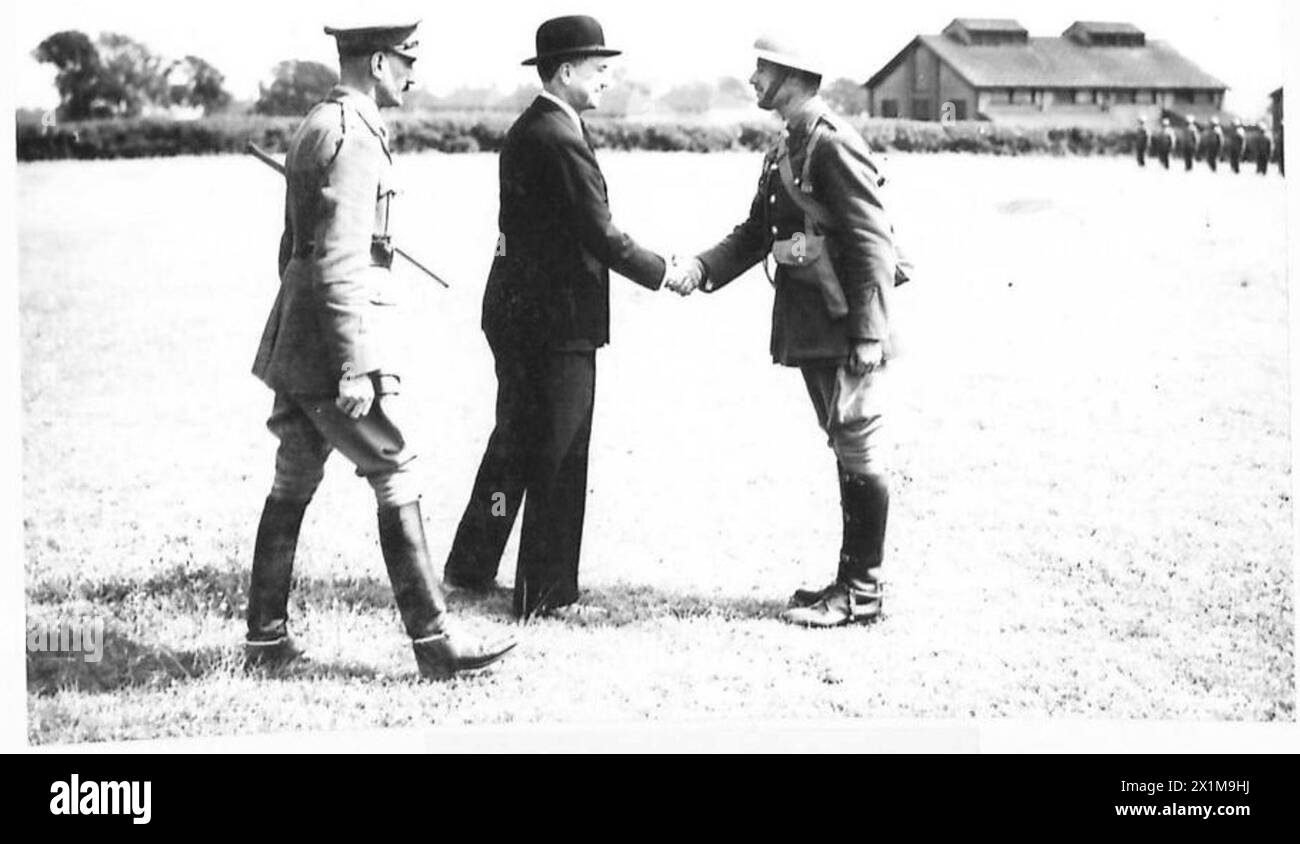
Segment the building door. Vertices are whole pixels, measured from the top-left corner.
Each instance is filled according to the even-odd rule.
[[[930,102],[929,98],[914,98],[912,102],[912,118],[916,120],[930,120],[934,119],[931,113]]]

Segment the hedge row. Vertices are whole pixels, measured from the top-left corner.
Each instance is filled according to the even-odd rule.
[[[250,140],[273,152],[283,152],[299,118],[239,116],[185,121],[150,119],[89,121],[50,128],[25,123],[17,126],[17,154],[20,161],[75,158],[100,159],[239,153]],[[1127,154],[1133,150],[1133,135],[1123,131],[1096,132],[1077,128],[1020,130],[982,122],[940,123],[885,119],[859,119],[855,123],[873,149],[913,152],[964,152],[1001,155],[1044,154]],[[703,152],[766,149],[777,133],[771,124],[708,125],[691,123],[651,124],[596,117],[588,122],[595,144],[604,149]],[[400,114],[389,120],[392,143],[397,152],[433,150],[448,153],[499,151],[514,115],[485,113],[481,114]]]

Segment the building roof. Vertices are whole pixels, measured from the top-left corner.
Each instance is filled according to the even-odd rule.
[[[1071,28],[1077,27],[1093,33],[1107,34],[1142,35],[1143,31],[1131,23],[1117,22],[1077,21]]]
[[[953,22],[972,32],[1019,32],[1023,33],[1027,31],[1019,22],[1013,19],[956,18]]]
[[[1090,88],[1185,88],[1226,90],[1226,84],[1205,72],[1162,41],[1147,41],[1143,47],[1088,47],[1066,37],[1032,37],[1024,44],[968,45],[942,35],[923,35],[917,37],[865,84],[873,89],[898,67],[919,43],[929,47],[962,78],[974,87]]]

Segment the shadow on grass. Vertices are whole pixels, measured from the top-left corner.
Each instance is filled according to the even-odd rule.
[[[558,620],[539,618],[527,620],[526,624],[551,623],[587,627],[620,627],[662,620],[706,620],[736,622],[775,619],[786,606],[784,600],[708,595],[679,591],[672,591],[641,585],[619,583],[613,585],[583,590],[580,602],[603,610],[608,614]],[[508,597],[505,610],[509,611]]]
[[[101,658],[93,662],[87,661],[84,654],[27,653],[27,689],[30,694],[48,696],[64,690],[87,692],[112,692],[130,688],[156,688],[174,683],[196,681],[208,675],[242,672],[242,664],[230,648],[210,648],[193,651],[177,651],[161,645],[145,645],[114,631],[104,631]],[[372,668],[364,665],[315,662],[309,656],[278,672],[257,670],[248,672],[249,677],[274,680],[375,679],[381,675]]]
[[[110,606],[144,599],[165,602],[175,611],[214,614],[224,618],[242,618],[247,602],[249,571],[208,566],[199,568],[175,566],[146,579],[112,578],[89,581],[58,580],[39,582],[28,590],[28,603],[54,605],[71,600],[84,600]],[[295,578],[290,596],[291,602],[325,608],[333,607],[370,610],[391,609],[395,604],[388,581],[370,577],[348,577],[344,578]]]
[[[241,618],[247,603],[248,573],[243,570],[212,567],[192,568],[177,566],[143,580],[115,578],[85,582],[47,581],[35,584],[28,592],[29,604],[57,605],[73,599],[111,606],[148,599],[165,602],[172,612],[212,614],[228,619]],[[743,620],[775,617],[784,607],[784,600],[696,594],[684,591],[669,591],[637,584],[618,583],[584,591],[582,601],[609,611],[605,617],[564,621],[568,624],[622,626],[659,618]],[[366,576],[341,578],[296,578],[290,595],[291,615],[305,608],[392,613],[396,608],[390,584],[384,579]],[[486,593],[451,591],[447,602],[452,612],[503,618],[512,618],[512,588],[498,585]]]

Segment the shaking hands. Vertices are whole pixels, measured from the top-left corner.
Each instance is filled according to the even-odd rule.
[[[669,261],[664,283],[666,287],[682,296],[687,296],[700,286],[704,273],[704,267],[698,258],[673,255]]]

